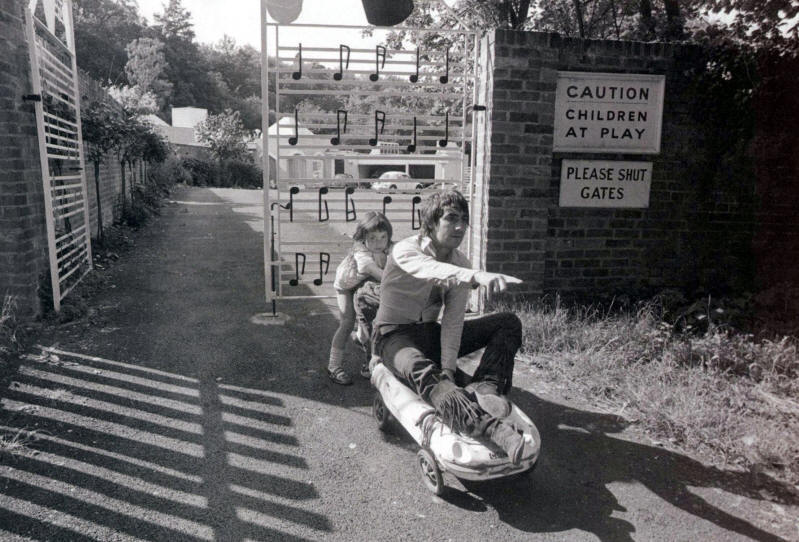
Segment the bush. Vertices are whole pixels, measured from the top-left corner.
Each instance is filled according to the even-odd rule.
[[[229,160],[224,163],[224,175],[229,181],[228,186],[247,188],[261,188],[263,184],[263,174],[262,169],[250,161],[240,160]]]
[[[179,163],[189,176],[188,184],[196,186],[262,188],[262,169],[249,160],[245,159],[233,159],[224,161],[220,167],[216,161],[193,158],[183,158]]]
[[[196,186],[215,186],[219,177],[219,169],[216,163],[210,160],[205,160],[193,158],[182,158],[181,165],[188,173],[190,177],[190,181],[188,184]]]
[[[154,190],[146,185],[135,185],[131,191],[131,198],[130,205],[127,206],[123,215],[123,220],[126,225],[132,228],[136,229],[146,224],[149,217],[155,210],[158,204],[152,202],[157,196],[153,195]]]
[[[181,160],[174,155],[170,155],[163,162],[152,165],[149,171],[149,179],[158,186],[167,189],[175,184],[190,184],[192,180],[191,174],[183,165]]]

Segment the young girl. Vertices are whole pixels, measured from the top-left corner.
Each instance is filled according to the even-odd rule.
[[[368,281],[380,282],[391,245],[392,227],[388,219],[380,212],[369,212],[359,223],[353,236],[353,247],[337,268],[334,286],[341,315],[339,326],[332,340],[327,371],[332,381],[342,385],[352,384],[352,379],[342,366],[343,357],[346,343],[355,324],[356,316],[353,298],[355,290]],[[363,332],[359,332],[359,340],[363,340]],[[365,368],[368,372],[368,361]],[[365,373],[363,368],[361,374]]]

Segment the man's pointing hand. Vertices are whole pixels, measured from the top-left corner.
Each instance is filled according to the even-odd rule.
[[[509,284],[519,284],[523,282],[522,280],[512,276],[499,273],[492,273],[484,271],[479,271],[474,276],[473,280],[477,285],[486,287],[489,295],[502,292],[506,290]]]

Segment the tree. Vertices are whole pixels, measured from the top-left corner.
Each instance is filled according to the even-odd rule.
[[[531,0],[462,0],[456,4],[454,10],[458,16],[469,23],[474,28],[501,28],[524,29],[530,14]],[[439,14],[448,11],[438,6],[431,5]],[[452,19],[451,15],[447,13],[447,18]]]
[[[164,43],[158,39],[148,38],[140,38],[129,43],[126,47],[128,58],[125,68],[125,72],[131,85],[139,90],[140,94],[151,93],[157,97],[160,103],[164,103],[171,92],[172,84],[161,77],[167,65],[164,53]]]
[[[155,15],[156,24],[148,30],[148,37],[156,38],[164,43],[164,54],[166,62],[164,69],[164,78],[173,84],[171,106],[203,106],[212,111],[219,111],[221,104],[220,95],[205,63],[197,45],[194,41],[194,33],[190,19],[190,13],[182,7],[180,0],[170,0],[168,5],[164,6],[164,13]],[[166,103],[161,110],[166,115]]]
[[[734,39],[751,45],[759,50],[770,49],[781,55],[797,56],[799,50],[799,1],[795,0],[705,0],[702,5],[712,13],[725,13],[733,19],[729,24],[717,24],[716,26],[725,30]]]
[[[149,91],[142,92],[137,86],[123,85],[121,86],[112,86],[107,88],[109,95],[113,98],[125,108],[140,114],[146,114],[158,111],[158,107],[159,101],[153,92]]]
[[[198,140],[208,144],[211,152],[220,162],[225,160],[241,158],[246,155],[247,151],[245,140],[247,132],[241,121],[239,112],[226,109],[223,113],[208,116],[205,120],[196,127]]]
[[[168,39],[176,39],[191,42],[194,40],[195,35],[191,21],[191,16],[190,12],[182,7],[181,0],[169,0],[168,4],[164,6],[164,12],[161,14],[154,14],[156,25],[160,27],[160,33]]]
[[[234,39],[226,36],[215,45],[200,45],[200,53],[207,64],[209,73],[216,87],[216,92],[219,97],[219,110],[211,109],[215,113],[229,108],[240,112],[242,121],[245,127],[252,130],[260,127],[261,120],[260,99],[261,94],[260,81],[261,65],[260,52],[249,46],[237,46]],[[274,59],[270,59],[270,63],[274,63]]]
[[[108,153],[118,145],[119,134],[122,130],[121,121],[119,112],[105,102],[93,102],[81,112],[81,125],[83,141],[87,151],[87,158],[94,164],[94,172],[97,213],[97,239],[102,245],[104,234],[103,229],[101,195],[100,172],[100,165],[106,158]]]
[[[145,28],[145,23],[138,13],[135,0],[77,0],[74,5],[74,32],[77,62],[80,67],[87,72],[96,80],[104,84],[123,85],[127,83],[124,68],[126,61],[125,44],[141,36]]]
[[[224,162],[228,160],[243,159],[247,156],[246,138],[248,134],[240,118],[239,112],[228,109],[218,115],[210,115],[196,127],[197,136],[199,141],[207,143],[212,154],[219,162],[218,173],[221,185]]]
[[[142,157],[145,146],[146,133],[150,131],[149,127],[139,120],[137,114],[131,110],[123,109],[121,117],[121,122],[117,130],[117,138],[114,146],[121,169],[121,182],[122,212],[123,216],[127,214],[127,190],[126,165],[132,173],[131,182],[135,183],[134,163]]]

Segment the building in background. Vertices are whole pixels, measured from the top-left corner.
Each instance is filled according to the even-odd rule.
[[[155,115],[151,114],[144,116],[143,120],[151,125],[156,132],[165,137],[172,146],[179,157],[208,158],[208,144],[200,142],[197,136],[196,127],[208,117],[208,110],[204,108],[190,107],[172,107],[172,126]]]

